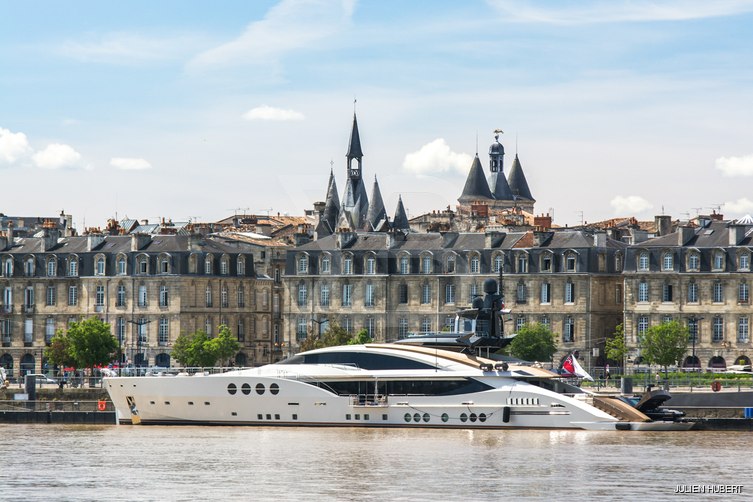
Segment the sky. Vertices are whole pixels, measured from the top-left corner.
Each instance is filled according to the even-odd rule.
[[[236,213],[301,215],[325,197],[329,172],[333,169],[340,192],[345,187],[346,150],[355,109],[364,153],[363,174],[369,191],[376,175],[390,216],[401,196],[410,217],[455,206],[476,152],[486,169],[494,129],[501,129],[507,170],[517,152],[539,213],[552,213],[556,225],[573,225],[629,215],[645,221],[663,213],[682,220],[716,210],[733,219],[753,212],[753,0],[581,0],[577,1],[471,0],[464,1],[340,0],[221,1],[133,0],[128,2],[0,0],[0,212],[17,216],[72,214],[76,228],[103,227],[109,218],[215,221]]]

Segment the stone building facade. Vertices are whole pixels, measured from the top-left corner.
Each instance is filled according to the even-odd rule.
[[[625,331],[633,362],[641,360],[640,335],[651,326],[670,320],[675,320],[688,327],[691,337],[691,347],[681,366],[703,370],[722,369],[732,364],[751,364],[751,348],[750,329],[751,316],[750,289],[753,282],[751,271],[751,251],[753,247],[753,221],[723,221],[717,214],[710,217],[701,217],[691,226],[680,226],[674,230],[666,228],[655,237],[632,245],[626,250],[624,270],[625,294]]]
[[[94,234],[61,238],[55,229],[50,229],[42,237],[0,238],[0,362],[12,377],[24,372],[52,370],[44,361],[43,350],[58,330],[63,329],[72,321],[95,316],[110,324],[121,346],[125,364],[169,366],[171,347],[178,335],[201,329],[216,335],[219,325],[226,324],[240,341],[241,349],[234,359],[237,365],[252,365],[274,361],[273,296],[275,278],[257,273],[255,263],[265,250],[253,244],[219,236],[181,235],[110,235]]]
[[[482,285],[485,278],[501,279],[504,299],[513,316],[506,324],[506,332],[513,332],[524,323],[539,322],[548,325],[558,336],[560,349],[556,358],[574,349],[594,355],[594,348],[600,349],[594,363],[602,363],[604,341],[622,320],[622,277],[620,271],[626,245],[607,238],[605,233],[530,231],[526,232],[448,233],[391,233],[341,232],[298,247],[288,252],[285,285],[287,301],[285,335],[292,350],[305,338],[325,330],[334,321],[352,333],[365,328],[375,340],[389,342],[406,336],[410,333],[440,331],[451,325],[458,309],[469,306],[476,295],[482,295]]]

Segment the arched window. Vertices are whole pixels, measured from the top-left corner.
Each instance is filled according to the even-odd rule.
[[[28,277],[30,277],[34,276],[35,270],[35,260],[33,256],[29,256],[31,257],[27,257],[24,263],[24,275]]]
[[[429,282],[424,282],[422,285],[421,303],[424,304],[430,304],[431,302],[431,286]]]
[[[6,277],[12,277],[13,275],[13,258],[11,257],[7,257],[3,262],[3,275]]]
[[[74,256],[70,257],[69,256],[68,265],[68,276],[73,277],[79,276],[78,275],[78,258]]]
[[[638,285],[638,302],[649,302],[649,291],[648,284],[645,280],[641,280],[641,281]]]
[[[404,275],[410,273],[410,259],[409,255],[404,254],[400,256],[399,261],[399,273]]]
[[[212,275],[213,273],[213,258],[211,254],[205,257],[204,264],[204,274],[207,275]]]
[[[245,262],[245,257],[241,255],[239,255],[237,259],[237,276],[244,276],[246,275]]]
[[[149,257],[144,254],[138,256],[136,262],[137,270],[137,274],[141,275],[145,275],[149,274]]]
[[[421,274],[428,274],[432,273],[432,256],[429,254],[423,254],[421,257]]]
[[[320,272],[323,274],[327,274],[331,273],[331,259],[330,254],[326,253],[322,255],[321,259],[321,263]]]
[[[446,273],[455,273],[455,266],[456,262],[455,255],[453,254],[449,254],[446,259],[446,263],[445,270]]]
[[[49,277],[53,277],[57,275],[57,259],[54,257],[50,257],[47,259],[46,268],[46,275]]]
[[[698,285],[695,281],[691,281],[688,283],[687,298],[688,303],[698,303],[699,299],[698,294]]]
[[[105,275],[105,257],[103,256],[97,256],[95,263],[95,275],[97,275],[101,276]]]
[[[476,274],[480,273],[480,257],[477,253],[473,253],[471,257],[470,258],[470,273]]]
[[[127,266],[126,257],[123,255],[118,255],[117,260],[117,274],[120,275],[126,275],[127,273]]]
[[[493,272],[497,274],[504,269],[503,268],[504,262],[504,258],[503,254],[499,253],[497,253],[494,258],[493,263]]]
[[[366,258],[365,263],[365,273],[371,275],[377,274],[376,258],[373,254],[369,254]]]
[[[353,256],[350,254],[345,254],[343,257],[343,268],[342,273],[346,275],[350,275],[354,273],[353,268]]]
[[[230,266],[229,261],[229,257],[226,255],[222,255],[220,259],[220,275],[228,275],[229,273]]]
[[[307,287],[305,283],[301,282],[298,286],[298,306],[302,306],[300,307],[306,306],[307,302]]]
[[[639,253],[638,260],[638,270],[642,271],[646,271],[649,270],[649,253],[646,251],[642,251]]]
[[[723,251],[715,251],[713,255],[713,269],[718,271],[724,269],[725,261],[725,257]]]
[[[662,256],[662,270],[665,271],[672,271],[674,268],[674,259],[673,254],[670,252],[665,252]]]

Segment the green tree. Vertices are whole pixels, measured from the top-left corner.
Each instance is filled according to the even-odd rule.
[[[513,339],[509,346],[510,354],[518,358],[529,361],[549,361],[556,351],[555,336],[549,328],[539,323],[534,323],[530,324],[526,324],[519,329],[517,334]]]
[[[664,368],[665,378],[669,367],[671,364],[678,364],[686,353],[689,341],[689,333],[687,327],[682,325],[676,321],[671,321],[650,327],[643,335],[640,340],[643,356],[649,364],[656,364]]]
[[[213,367],[217,360],[216,354],[212,349],[211,339],[205,331],[198,330],[191,334],[182,334],[177,337],[171,354],[174,359],[184,366],[191,367]]]
[[[605,341],[605,349],[607,358],[613,361],[619,361],[620,366],[624,368],[625,362],[625,358],[627,354],[627,347],[625,339],[623,324],[618,324],[615,329],[615,333]]]
[[[221,365],[226,365],[230,358],[234,356],[238,352],[240,347],[238,341],[232,334],[229,328],[225,325],[221,325],[219,328],[218,336],[209,340],[209,351],[214,353],[216,357],[216,361],[220,361]]]
[[[368,331],[364,328],[353,336],[338,324],[333,322],[329,326],[327,330],[319,336],[310,336],[303,340],[299,345],[300,352],[321,348],[335,346],[369,343],[373,340],[368,335]]]
[[[71,354],[70,347],[70,341],[64,330],[58,330],[51,340],[49,345],[44,350],[44,357],[52,364],[61,368],[76,366],[76,362]]]
[[[70,355],[78,368],[92,368],[110,363],[118,352],[118,341],[112,334],[110,325],[93,316],[84,320],[72,322],[67,329],[68,347]]]

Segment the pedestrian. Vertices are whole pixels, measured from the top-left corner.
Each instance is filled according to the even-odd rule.
[[[610,365],[606,364],[605,369],[605,380],[607,385],[609,383],[610,375],[610,371],[609,366]]]

